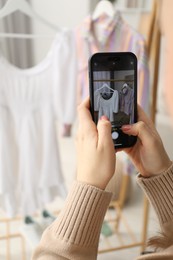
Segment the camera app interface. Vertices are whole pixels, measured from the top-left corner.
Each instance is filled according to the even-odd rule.
[[[122,125],[134,123],[134,70],[118,70],[114,71],[93,71],[93,77],[94,99],[94,119],[97,124],[98,119],[104,115],[108,117],[112,125],[112,138],[116,146],[120,146],[124,143],[121,142],[128,142],[128,136],[124,134],[121,130]]]

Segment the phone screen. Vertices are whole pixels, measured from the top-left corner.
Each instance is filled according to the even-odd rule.
[[[136,112],[137,102],[137,61],[136,56],[132,53],[128,53],[97,53],[92,56],[89,63],[90,87],[91,110],[93,118],[96,124],[100,118],[104,115],[108,117],[111,123],[112,127],[112,137],[114,144],[115,148],[128,147],[133,145],[136,141],[136,137],[130,136],[123,133],[121,129],[122,125],[135,123],[137,118]]]

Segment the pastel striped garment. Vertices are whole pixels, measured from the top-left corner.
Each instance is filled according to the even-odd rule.
[[[113,19],[109,17],[104,14],[97,19],[93,21],[91,16],[86,17],[84,21],[75,29],[75,35],[77,47],[78,70],[77,81],[77,99],[79,104],[89,93],[88,70],[88,60],[91,55],[97,52],[124,52],[126,51],[135,53],[138,59],[138,102],[148,113],[149,109],[149,73],[147,56],[146,51],[145,41],[144,37],[131,27],[121,16],[120,12],[116,12],[116,13]],[[99,29],[99,37],[96,37],[96,33]]]

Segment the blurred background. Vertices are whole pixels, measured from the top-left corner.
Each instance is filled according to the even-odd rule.
[[[173,34],[171,30],[173,10],[173,2],[169,0],[117,0],[113,1],[103,0],[68,1],[52,0],[0,0],[0,259],[29,259],[40,238],[43,231],[58,215],[63,206],[64,200],[76,174],[76,163],[75,140],[78,122],[76,110],[77,106],[88,94],[88,59],[93,53],[101,51],[132,51],[138,56],[138,101],[154,121],[163,141],[170,158],[173,158],[173,102],[172,74],[173,53],[172,48]],[[116,174],[108,186],[108,190],[113,192],[114,196],[105,219],[107,230],[103,228],[100,240],[100,251],[98,259],[133,259],[144,250],[147,237],[155,233],[158,227],[154,212],[149,206],[135,182],[136,171],[127,158],[122,153],[118,155]],[[123,217],[118,217],[117,212],[121,212]],[[131,249],[127,249],[129,244]]]

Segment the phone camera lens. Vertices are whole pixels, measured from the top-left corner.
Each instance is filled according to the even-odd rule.
[[[95,67],[98,65],[96,61],[94,64]]]

